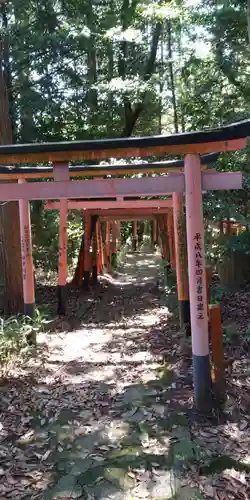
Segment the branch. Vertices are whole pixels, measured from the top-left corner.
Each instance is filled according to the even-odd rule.
[[[215,53],[217,62],[221,70],[227,78],[230,84],[236,87],[246,99],[250,99],[250,88],[245,86],[245,85],[236,78],[236,75],[232,68],[232,67],[231,63],[226,60],[223,54],[223,50],[221,44],[219,43],[218,42],[215,48]]]
[[[148,82],[152,75],[154,68],[158,46],[160,36],[162,29],[162,23],[158,22],[155,27],[152,38],[151,47],[147,62],[146,63],[144,72],[143,76],[143,80],[145,83]],[[125,115],[125,124],[122,135],[123,137],[127,137],[131,135],[133,131],[135,124],[144,108],[144,104],[147,92],[145,91],[140,102],[136,103],[133,109],[130,103],[130,112]]]
[[[123,0],[121,12],[121,22],[123,33],[127,29],[135,12],[136,7],[137,3],[137,0],[133,0],[130,6],[129,0]],[[125,80],[126,73],[127,67],[128,49],[128,45],[127,41],[123,40],[120,44],[120,50],[118,62],[118,72],[120,77]],[[124,106],[125,124],[128,121],[132,110],[130,101],[125,95],[124,100]]]
[[[176,97],[175,86],[175,82],[173,66],[172,55],[172,28],[171,23],[169,20],[167,23],[167,36],[168,34],[167,43],[168,47],[169,69],[170,79],[171,85],[172,103],[174,119],[175,132],[178,133],[179,129],[178,123],[177,102]]]

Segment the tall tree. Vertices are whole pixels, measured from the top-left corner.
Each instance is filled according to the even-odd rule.
[[[18,202],[9,202],[7,203],[2,203],[0,207],[0,246],[1,264],[4,282],[4,305],[5,313],[9,314],[23,311],[22,267],[21,262],[20,231],[19,214]],[[10,62],[8,43],[8,29],[6,9],[6,4],[2,2],[1,9],[2,22],[1,33],[0,73],[0,104],[1,108],[0,131],[0,144],[8,144],[13,142],[13,130],[9,102],[12,98],[12,88]]]

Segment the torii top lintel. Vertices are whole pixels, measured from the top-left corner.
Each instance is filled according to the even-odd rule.
[[[5,145],[0,146],[0,164],[5,165],[12,163],[28,163],[48,161],[55,162],[63,162],[73,160],[85,160],[104,159],[112,157],[118,158],[133,157],[143,157],[169,154],[170,155],[195,153],[199,154],[213,152],[234,151],[245,147],[247,138],[250,134],[250,120],[245,120],[240,122],[215,129],[169,135],[141,137],[133,137],[125,138],[62,142],[38,143],[27,144]]]
[[[158,174],[170,172],[175,170],[179,171],[184,169],[184,162],[183,158],[178,160],[171,160],[156,162],[138,162],[130,164],[94,165],[81,165],[73,166],[69,165],[69,177],[97,177],[112,176],[112,177],[124,175],[128,175],[141,173],[146,174]],[[27,179],[34,178],[53,178],[54,176],[53,167],[28,167],[0,166],[0,179],[6,180],[23,178]],[[211,163],[215,163],[218,159],[221,153],[211,153],[200,156],[201,166],[205,167]]]

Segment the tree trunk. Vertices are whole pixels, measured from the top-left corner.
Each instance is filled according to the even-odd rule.
[[[159,21],[155,27],[153,31],[150,51],[146,63],[143,76],[143,81],[148,82],[152,75],[154,70],[156,57],[160,36],[162,29],[162,25]],[[126,109],[128,110],[125,114],[125,124],[122,136],[127,137],[131,136],[137,121],[142,111],[143,111],[146,94],[145,92],[140,102],[136,103],[133,108],[130,102]]]
[[[250,0],[248,0],[247,9],[247,21],[248,29],[248,33],[249,47],[250,45]]]
[[[161,37],[160,50],[160,60],[159,79],[159,95],[160,93],[159,102],[159,120],[158,122],[159,130],[158,132],[160,136],[162,132],[162,121],[163,101],[164,81],[164,44],[163,37]]]
[[[75,269],[74,274],[72,281],[72,285],[76,286],[80,286],[82,277],[81,274],[81,266],[83,265],[84,268],[84,240],[85,224],[85,220],[83,217],[83,231],[81,245],[79,251],[77,264]],[[91,219],[90,238],[90,242],[91,242],[93,234],[95,230],[97,218],[97,216],[92,216]]]
[[[127,96],[124,99],[124,127],[121,136],[124,137],[129,137],[132,133],[139,117],[143,110],[146,93],[145,91],[141,101],[132,106]],[[162,26],[161,22],[157,22],[153,30],[150,49],[145,65],[142,78],[144,82],[148,82],[154,70],[157,52]],[[133,0],[130,5],[129,0],[123,0],[123,3],[121,13],[121,23],[123,30],[127,29],[129,23],[135,11],[136,5],[136,0]],[[127,48],[127,42],[122,41],[120,45],[120,50],[118,64],[118,70],[119,76],[123,79],[125,79],[127,72],[127,59],[128,55]],[[89,84],[91,79],[95,81],[96,77],[96,53],[94,43],[90,52],[89,51],[88,64]],[[87,16],[87,23],[89,28],[94,27],[94,18],[92,0],[89,0],[89,10]],[[73,282],[75,282],[77,278],[78,269],[76,266]],[[97,94],[96,97],[93,101],[93,109],[95,103],[97,107]],[[80,249],[78,260],[81,258],[81,251]],[[112,63],[111,59],[108,63]]]
[[[108,92],[108,122],[107,126],[109,137],[113,137],[114,133],[114,118],[113,109],[114,103],[113,94],[111,90],[111,88]],[[107,47],[108,69],[108,79],[109,85],[114,75],[114,61],[113,44],[109,39],[107,42]],[[109,11],[109,18],[112,20],[114,16],[114,12],[115,8],[113,0],[110,0],[109,5],[110,10]]]
[[[89,119],[91,133],[95,125],[95,114],[97,110],[97,91],[94,87],[97,80],[97,74],[96,51],[96,45],[94,31],[95,33],[95,19],[92,0],[88,0],[87,13],[86,11],[87,27],[89,28],[90,32],[88,51],[87,60],[88,76],[88,80],[87,103],[90,110],[90,114]]]
[[[14,314],[19,312],[23,312],[23,298],[22,275],[20,236],[19,207],[17,202],[1,203],[0,212],[0,253],[1,267],[4,283],[4,310],[5,314]],[[0,144],[5,144],[12,143],[12,130],[8,104],[8,96],[1,63],[0,74],[0,114],[1,118],[0,123]]]
[[[173,63],[172,56],[173,58],[172,47],[172,32],[171,23],[169,20],[167,23],[167,32],[168,38],[167,36],[168,44],[168,54],[169,64],[170,82],[171,86],[172,102],[173,109],[174,123],[175,132],[178,133],[178,128],[179,130],[178,123],[177,103],[176,99],[175,84],[174,78]]]

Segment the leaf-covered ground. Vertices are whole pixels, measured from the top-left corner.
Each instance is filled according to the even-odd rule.
[[[154,500],[167,499],[249,499],[250,455],[248,407],[244,398],[239,401],[239,393],[245,392],[243,385],[249,382],[243,359],[239,359],[235,374],[231,375],[230,386],[238,387],[237,394],[230,394],[223,421],[215,416],[209,421],[197,421],[192,414],[192,385],[190,348],[183,343],[174,314],[175,302],[170,293],[163,301],[161,287],[161,262],[157,254],[129,254],[122,272],[103,280],[94,297],[90,294],[87,305],[79,321],[66,320],[53,324],[57,331],[40,335],[39,343],[46,354],[42,361],[38,358],[21,370],[17,366],[12,378],[2,382],[0,404],[0,499],[99,499],[136,500],[142,498]]]

